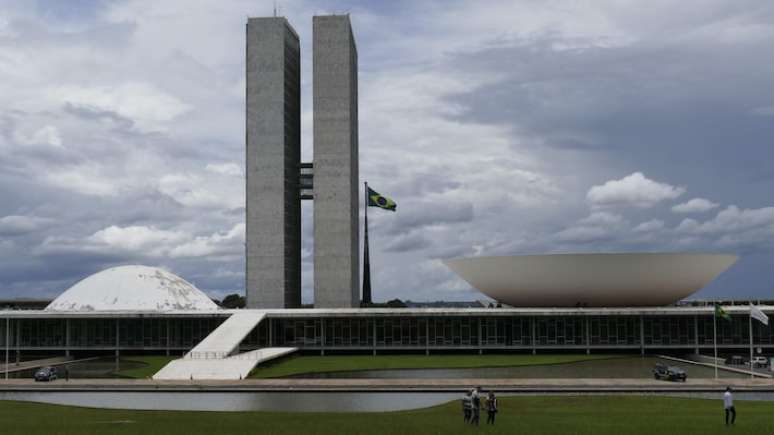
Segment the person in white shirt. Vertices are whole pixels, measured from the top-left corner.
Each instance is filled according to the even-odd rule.
[[[472,402],[472,410],[471,419],[470,423],[478,426],[480,421],[480,410],[481,406],[480,393],[480,387],[476,387],[473,391],[471,396]]]
[[[462,405],[464,422],[468,424],[471,420],[472,412],[472,402],[471,391],[467,391],[465,395],[463,396],[462,401]]]
[[[736,416],[736,413],[733,402],[733,396],[731,392],[731,388],[727,386],[725,393],[723,394],[723,398],[725,414],[725,421],[727,426],[729,423],[729,416],[731,417],[730,422],[732,424],[734,424]]]

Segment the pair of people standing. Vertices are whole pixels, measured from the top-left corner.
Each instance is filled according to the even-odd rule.
[[[478,426],[480,422],[481,402],[481,398],[480,387],[477,387],[469,391],[463,396],[462,402],[464,422]],[[490,391],[487,396],[486,399],[485,407],[487,411],[487,424],[494,424],[497,411],[497,401],[494,392]]]

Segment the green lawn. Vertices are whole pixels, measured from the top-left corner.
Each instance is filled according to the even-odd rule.
[[[761,435],[774,433],[774,402],[737,402],[738,421],[734,427],[724,427],[721,400],[711,400],[634,396],[585,396],[581,397],[531,396],[501,398],[497,426],[475,428],[463,424],[457,402],[420,410],[389,413],[301,413],[128,411],[81,408],[18,402],[0,402],[0,417],[3,435],[63,434],[82,435],[143,434],[185,435],[286,434],[328,434],[335,435],[358,434],[419,434],[423,435],[471,433],[514,434],[662,435],[667,434],[692,435],[707,435],[732,433]]]
[[[121,359],[125,361],[138,362],[146,364],[145,366],[132,369],[121,370],[115,373],[122,377],[139,379],[151,377],[163,367],[172,360],[180,357],[176,356],[157,356],[128,356]]]
[[[293,356],[285,358],[257,367],[250,375],[254,378],[262,378],[279,377],[303,373],[387,369],[457,368],[498,367],[557,364],[582,361],[623,357],[628,355],[592,355],[580,354],[572,355],[568,354],[538,355],[497,355],[493,354],[477,355],[383,355],[373,356],[367,355],[345,356]]]

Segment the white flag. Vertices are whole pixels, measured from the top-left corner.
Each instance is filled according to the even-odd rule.
[[[757,307],[751,304],[750,307],[750,313],[751,317],[759,321],[765,325],[768,325],[769,320],[767,315]]]

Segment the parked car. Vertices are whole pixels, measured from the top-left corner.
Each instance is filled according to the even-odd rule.
[[[43,367],[36,371],[34,377],[35,381],[47,381],[45,382],[56,380],[58,377],[58,370],[54,367]]]
[[[653,374],[655,379],[663,379],[673,381],[680,381],[685,382],[687,379],[687,375],[685,371],[677,367],[669,366],[661,363],[657,363],[653,370]]]
[[[728,357],[725,361],[726,365],[748,365],[749,361],[745,358],[742,356],[736,355],[735,355]]]
[[[755,356],[752,361],[753,365],[753,367],[768,367],[769,363],[769,359],[767,357],[763,356]]]

